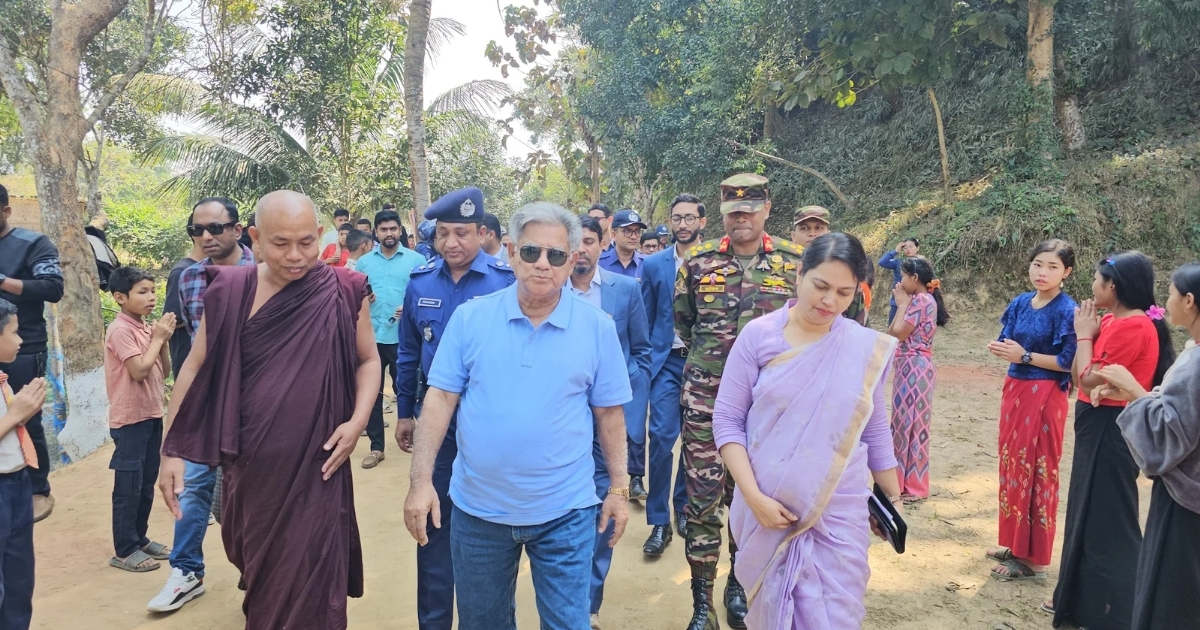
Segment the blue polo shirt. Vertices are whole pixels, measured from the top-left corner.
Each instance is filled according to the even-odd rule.
[[[459,450],[453,465],[450,495],[456,507],[485,521],[512,526],[545,524],[574,510],[599,504],[593,480],[592,448],[594,425],[591,407],[618,407],[633,400],[627,369],[613,321],[602,311],[582,301],[564,288],[558,305],[536,330],[519,308],[516,284],[462,305],[452,314],[428,376],[429,386],[462,395],[458,410],[456,439]]]
[[[402,306],[412,270],[417,267],[426,263],[425,257],[414,251],[400,245],[390,258],[382,254],[381,247],[377,246],[372,250],[358,259],[355,270],[366,275],[376,299],[370,304],[372,324],[377,344],[399,344],[399,318],[394,319],[396,308]]]

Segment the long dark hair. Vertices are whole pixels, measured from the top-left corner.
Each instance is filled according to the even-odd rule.
[[[927,288],[932,295],[937,306],[936,322],[937,326],[944,326],[950,319],[950,315],[944,304],[940,284],[935,278],[933,267],[929,260],[921,256],[916,256],[904,259],[901,263],[901,270],[904,274],[914,276]]]
[[[839,232],[831,232],[820,236],[811,242],[803,251],[801,276],[822,264],[831,261],[837,261],[845,264],[851,269],[857,283],[865,281],[869,274],[870,265],[861,242],[854,236]]]
[[[1155,275],[1151,259],[1139,251],[1125,251],[1115,253],[1097,263],[1096,269],[1102,278],[1114,285],[1117,301],[1126,308],[1147,311],[1155,305],[1154,288]],[[1175,353],[1168,325],[1162,317],[1152,320],[1156,329],[1159,343],[1159,355],[1153,382],[1155,386],[1161,384],[1163,377],[1175,360]]]
[[[1197,308],[1200,309],[1200,262],[1191,262],[1178,267],[1172,274],[1171,283],[1182,297],[1191,294],[1197,302]]]

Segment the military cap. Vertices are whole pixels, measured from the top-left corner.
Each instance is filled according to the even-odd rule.
[[[648,226],[642,221],[640,215],[635,211],[631,209],[624,209],[617,212],[613,215],[612,228],[617,229],[623,228],[632,225],[640,226],[644,230]]]
[[[729,177],[720,183],[721,197],[721,211],[723,215],[735,212],[757,212],[763,209],[769,198],[767,186],[769,180],[765,177],[751,173],[744,173]]]
[[[828,225],[830,224],[830,213],[826,208],[816,205],[811,205],[796,209],[794,216],[794,226],[809,219],[816,219]]]
[[[447,193],[428,207],[423,215],[427,219],[448,223],[481,223],[485,212],[483,194],[481,190],[475,187],[468,187]]]

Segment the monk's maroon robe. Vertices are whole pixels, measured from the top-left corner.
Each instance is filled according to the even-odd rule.
[[[207,356],[174,419],[163,448],[165,454],[202,464],[223,466],[222,538],[228,558],[241,572],[247,589],[243,605],[247,630],[339,630],[347,628],[346,598],[363,594],[362,552],[354,508],[351,466],[343,464],[329,480],[323,482],[321,468],[330,454],[322,448],[337,427],[351,418],[356,390],[356,320],[366,289],[364,276],[320,263],[303,278],[288,285],[249,317],[257,286],[257,267],[207,267],[210,284],[204,296]]]

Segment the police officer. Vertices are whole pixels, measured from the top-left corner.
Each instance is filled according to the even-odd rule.
[[[636,211],[625,209],[619,211],[612,217],[611,226],[614,247],[603,252],[599,260],[599,266],[607,271],[637,279],[641,278],[643,255],[639,250],[641,234],[647,226]]]
[[[674,305],[676,332],[689,351],[684,370],[681,400],[685,415],[682,434],[687,493],[686,557],[691,568],[694,614],[687,630],[714,630],[719,627],[712,597],[721,540],[721,508],[732,501],[732,477],[727,477],[717,452],[712,431],[712,415],[724,365],[737,335],[750,320],[782,307],[796,295],[796,280],[801,250],[789,241],[773,239],[763,231],[771,208],[765,176],[740,173],[721,182],[721,210],[726,236],[691,248],[677,275]],[[731,567],[724,595],[728,623],[735,628],[746,628],[747,598]],[[731,556],[737,549],[730,539]]]
[[[428,374],[444,329],[455,309],[468,300],[506,288],[516,280],[512,268],[482,251],[484,206],[483,193],[477,188],[471,187],[447,193],[426,209],[425,218],[436,222],[436,236],[441,255],[413,270],[406,294],[400,323],[397,365],[397,441],[401,449],[411,453],[415,421],[424,392],[418,386],[419,374]],[[417,548],[417,612],[420,630],[450,630],[453,621],[454,575],[451,559],[450,536],[452,502],[448,495],[453,462],[457,454],[455,423],[453,418],[435,462],[433,483],[442,507],[440,529],[428,524],[428,544]]]

